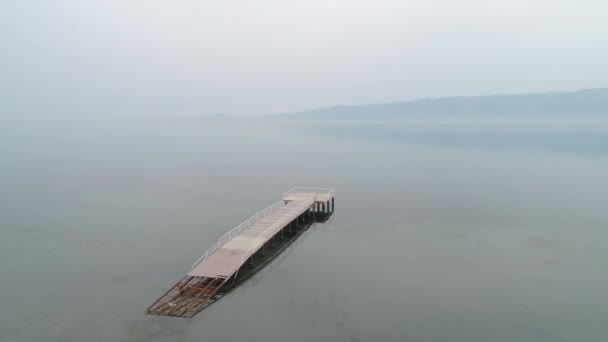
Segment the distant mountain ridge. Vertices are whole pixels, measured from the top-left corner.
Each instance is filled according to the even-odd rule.
[[[329,107],[291,113],[291,117],[296,117],[302,119],[363,119],[394,118],[416,115],[480,114],[485,115],[536,115],[559,114],[608,114],[608,87],[575,91],[567,91],[540,93],[474,96],[449,97],[433,99],[421,99],[417,100],[382,104],[350,105]]]

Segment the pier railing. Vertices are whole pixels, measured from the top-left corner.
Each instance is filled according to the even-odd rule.
[[[335,189],[331,188],[325,188],[305,187],[295,187],[283,193],[284,197],[291,193],[305,193],[324,194],[328,194],[335,195]]]
[[[217,243],[205,252],[192,266],[193,269],[197,265],[204,260],[216,250],[231,239],[242,231],[256,222],[278,207],[285,205],[285,201],[281,200],[261,211],[256,214],[240,224],[219,238]]]
[[[265,216],[273,210],[285,204],[284,200],[281,200],[254,215],[231,230],[218,239],[218,242],[213,246],[205,251],[205,253],[191,266],[193,268],[204,260],[216,250],[235,236]],[[295,187],[283,193],[283,197],[284,197],[292,193],[310,193],[315,198],[317,194],[328,194],[335,195],[335,189],[331,188],[300,187]]]
[[[242,265],[248,257],[249,258],[257,250],[263,241],[267,240],[269,236],[275,229],[277,227],[284,225],[294,219],[294,214],[303,212],[307,208],[311,206],[315,201],[313,196],[312,201],[305,201],[301,204],[293,209],[281,219],[277,221],[271,225],[263,231],[251,242],[249,247],[243,255],[239,264]],[[235,279],[239,272],[240,266],[235,270]]]

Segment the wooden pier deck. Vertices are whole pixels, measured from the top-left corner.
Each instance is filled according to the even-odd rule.
[[[283,194],[282,199],[269,207],[259,212],[224,235],[193,264],[191,269],[184,278],[177,283],[147,309],[146,314],[180,317],[192,317],[213,302],[221,297],[221,290],[230,280],[234,280],[238,275],[239,270],[268,244],[285,229],[289,229],[295,224],[325,217],[333,213],[335,193],[333,189],[306,188],[295,188]]]

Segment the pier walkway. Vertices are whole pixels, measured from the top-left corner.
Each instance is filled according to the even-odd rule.
[[[275,237],[281,238],[284,230],[288,231],[302,222],[309,222],[327,217],[334,211],[334,200],[335,193],[333,189],[317,188],[294,188],[284,194],[282,199],[248,219],[224,235],[193,264],[191,269],[184,278],[180,280],[146,310],[146,314],[181,317],[192,317],[221,296],[221,290],[230,280],[234,280],[238,275],[240,269],[253,259],[257,254],[264,254],[264,246],[272,243]]]

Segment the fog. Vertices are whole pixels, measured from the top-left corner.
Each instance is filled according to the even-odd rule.
[[[603,272],[608,254],[608,182],[608,88],[608,55],[607,1],[457,1],[438,0],[386,1],[124,1],[5,1],[0,4],[0,315],[0,341],[311,341],[438,341],[487,342],[602,341],[608,336],[608,274]],[[335,187],[336,211],[326,223],[316,223],[257,277],[189,320],[145,316],[145,309],[189,270],[189,266],[222,235],[296,186]],[[419,98],[497,93],[524,94],[408,101]],[[574,92],[528,93],[584,89]]]
[[[608,79],[608,45],[604,43],[608,32],[605,16],[608,6],[605,1],[448,1],[444,0],[376,1],[183,1],[111,1],[5,1],[0,4],[0,117],[15,119],[92,119],[138,117],[171,117],[226,113],[243,115],[286,112],[340,104],[357,104],[398,101],[426,97],[580,89],[606,86]]]

